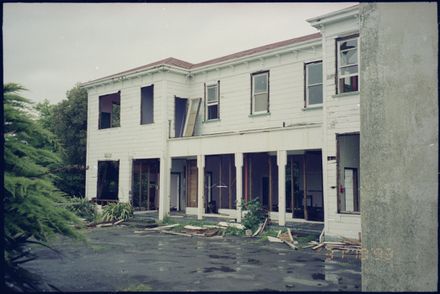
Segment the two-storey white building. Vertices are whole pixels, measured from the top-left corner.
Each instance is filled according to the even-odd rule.
[[[88,90],[88,116],[86,194],[88,199],[95,199],[100,203],[111,201],[131,202],[135,208],[159,211],[159,218],[163,219],[171,211],[182,211],[202,218],[206,215],[225,215],[241,220],[241,202],[256,198],[270,211],[270,217],[281,225],[294,220],[324,222],[326,236],[344,236],[357,238],[360,232],[359,155],[360,114],[359,109],[359,32],[358,5],[309,20],[320,32],[244,51],[196,64],[170,58],[82,84]]]

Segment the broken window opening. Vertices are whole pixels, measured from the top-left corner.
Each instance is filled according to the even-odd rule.
[[[337,93],[355,92],[359,90],[359,61],[358,42],[359,38],[357,34],[353,36],[342,38],[336,40],[337,52]]]
[[[251,98],[251,114],[269,113],[269,71],[264,72],[256,73],[251,74],[251,87],[252,91]]]
[[[360,160],[359,145],[359,134],[339,134],[337,137],[337,171],[338,193],[338,212],[345,213],[353,213],[355,214],[360,213],[360,185],[359,164]]]
[[[187,109],[183,134],[186,137],[195,135],[194,134],[195,126],[196,124],[199,111],[201,102],[201,98],[197,98],[193,99],[189,99],[189,105]]]
[[[143,87],[141,89],[141,124],[149,124],[154,123],[154,85]]]
[[[99,129],[104,129],[109,128],[120,127],[120,90],[119,92],[107,95],[99,96],[99,121],[98,123]]]
[[[188,99],[184,98],[175,97],[175,102],[174,107],[175,105],[174,123],[175,133],[175,137],[182,137],[184,133],[184,128],[186,120],[186,116],[188,103]]]
[[[97,199],[98,203],[102,202],[113,201],[118,200],[119,172],[119,161],[98,161],[98,170],[97,193]]]
[[[319,61],[311,63],[305,64],[305,82],[306,80],[305,87],[305,107],[313,105],[318,105],[322,104],[323,100],[323,82],[322,61]]]

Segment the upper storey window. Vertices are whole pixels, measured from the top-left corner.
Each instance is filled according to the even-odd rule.
[[[206,115],[206,120],[215,120],[220,118],[219,114],[219,103],[220,99],[219,92],[219,80],[217,83],[211,84],[206,85],[205,93],[205,103],[206,107],[205,111]]]
[[[305,87],[306,85],[305,92],[305,106],[320,105],[323,101],[323,80],[322,75],[323,77],[322,66],[322,61],[318,61],[311,63],[305,64],[305,81],[306,79]]]
[[[152,86],[142,87],[141,90],[141,124],[150,124],[154,122],[154,85],[150,85]]]
[[[106,95],[99,96],[99,123],[98,125],[99,129],[112,128],[116,127],[120,127],[120,90],[118,92]]]
[[[337,39],[337,78],[338,82],[337,89],[337,93],[355,92],[359,90],[359,52],[358,48],[359,42],[359,35],[353,36]]]
[[[251,114],[269,113],[269,72],[267,71],[265,72],[255,73],[251,75],[252,88],[251,107]]]

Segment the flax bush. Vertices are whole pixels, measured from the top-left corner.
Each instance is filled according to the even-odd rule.
[[[247,212],[243,218],[242,220],[242,224],[247,228],[245,229],[250,229],[254,231],[258,228],[259,224],[263,222],[267,216],[267,211],[264,210],[261,205],[258,199],[254,199],[247,201],[248,202],[243,201],[242,206],[242,210],[247,210]]]
[[[109,222],[117,221],[120,220],[126,220],[133,216],[133,208],[130,203],[110,203],[103,208],[102,217],[101,216],[102,221]]]

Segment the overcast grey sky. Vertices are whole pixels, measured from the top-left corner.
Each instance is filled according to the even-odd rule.
[[[320,15],[354,5],[354,3],[207,3],[203,4],[191,3],[143,3],[121,4],[61,3],[53,4],[3,3],[4,81],[20,83],[30,90],[24,95],[37,102],[46,99],[54,103],[65,98],[65,93],[78,82],[83,82],[115,73],[165,58],[172,57],[195,63],[263,45],[316,32],[305,20]]]

